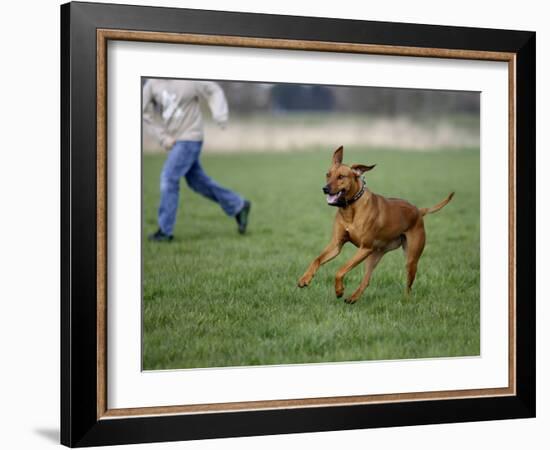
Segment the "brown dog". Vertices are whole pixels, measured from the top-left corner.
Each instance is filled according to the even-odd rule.
[[[357,164],[350,166],[342,164],[343,156],[343,147],[339,147],[334,153],[331,167],[326,175],[327,183],[323,188],[329,205],[338,207],[334,223],[331,241],[318,257],[312,262],[298,283],[299,288],[308,286],[319,267],[337,256],[346,242],[351,241],[358,249],[357,253],[337,271],[335,283],[336,296],[341,297],[344,292],[343,280],[345,275],[364,260],[365,262],[365,273],[361,284],[345,302],[355,303],[368,285],[373,271],[385,253],[403,246],[406,257],[407,281],[406,293],[409,293],[416,275],[417,265],[425,244],[425,234],[423,218],[426,214],[437,212],[452,199],[454,192],[441,202],[430,208],[418,208],[404,200],[384,197],[373,193],[367,189],[361,178],[363,173],[376,167]]]

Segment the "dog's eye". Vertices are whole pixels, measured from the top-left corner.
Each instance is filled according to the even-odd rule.
[[[338,178],[340,180],[344,179],[346,177],[343,175],[339,175]]]
[[[330,173],[326,173],[326,177],[329,178],[330,177]]]

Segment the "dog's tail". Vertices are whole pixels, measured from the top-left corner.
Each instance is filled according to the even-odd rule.
[[[434,213],[440,210],[450,202],[454,195],[454,192],[452,192],[447,196],[448,197],[436,205],[430,208],[421,208],[419,209],[422,216],[424,216],[428,214]]]

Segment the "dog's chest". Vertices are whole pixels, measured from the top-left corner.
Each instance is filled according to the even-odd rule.
[[[347,235],[348,240],[355,245],[359,247],[364,245],[368,245],[372,244],[371,239],[375,234],[374,226],[375,224],[370,215],[358,216],[357,214],[345,216],[343,213],[341,219],[341,223]]]
[[[357,228],[357,226],[354,226],[353,223],[344,223],[344,227],[350,241],[355,245],[359,246],[360,244],[360,240],[361,234]]]
[[[340,211],[340,222],[344,229],[350,242],[357,246],[360,246],[364,244],[364,238],[370,235],[371,233],[370,229],[372,225],[372,220],[370,220],[368,215],[364,214],[360,211],[351,209],[346,211]]]

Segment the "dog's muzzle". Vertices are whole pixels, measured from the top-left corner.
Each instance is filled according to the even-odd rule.
[[[345,201],[344,200],[344,196],[345,192],[344,190],[340,191],[335,194],[331,194],[329,189],[328,191],[324,191],[326,194],[327,199],[327,203],[332,206],[344,206]]]
[[[323,193],[326,194],[327,198],[327,203],[332,206],[343,206],[342,202],[343,198],[344,192],[343,190],[336,193],[337,194],[332,194],[331,191],[330,187],[327,183],[322,189]]]

